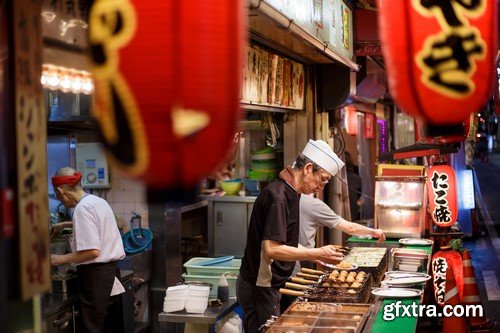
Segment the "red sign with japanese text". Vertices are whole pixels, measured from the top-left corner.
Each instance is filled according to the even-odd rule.
[[[202,176],[209,174],[226,155],[237,129],[236,125],[242,114],[239,105],[243,48],[245,40],[244,7],[247,3],[242,0],[203,1],[189,0],[152,0],[148,1],[132,0],[109,1],[96,0],[90,9],[89,22],[89,41],[92,49],[93,73],[96,84],[96,106],[93,113],[98,122],[105,146],[112,160],[131,177],[145,180],[151,188],[193,188]]]
[[[429,200],[429,208],[432,219],[435,224],[441,227],[448,227],[454,224],[458,215],[456,184],[457,184],[454,169],[448,165],[436,165],[430,167],[427,172],[427,189]]]
[[[413,116],[422,118],[434,125],[446,125],[459,123],[466,120],[471,112],[475,112],[483,106],[491,95],[494,80],[496,76],[494,71],[497,52],[497,0],[474,0],[470,1],[456,0],[385,0],[379,11],[380,35],[384,46],[383,51],[386,62],[391,93],[400,107]]]
[[[453,273],[457,287],[460,299],[462,299],[463,295],[464,282],[462,258],[458,252],[453,250],[443,250],[435,253],[432,258],[432,269],[434,293],[436,301],[439,305],[444,306],[445,303],[444,298],[446,290],[446,274],[447,270],[451,269]]]

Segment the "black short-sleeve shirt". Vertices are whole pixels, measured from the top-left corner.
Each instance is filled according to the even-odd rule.
[[[241,277],[250,283],[263,287],[281,287],[292,272],[295,265],[295,261],[282,261],[274,260],[271,262],[266,262],[264,255],[262,244],[263,240],[273,240],[289,246],[298,247],[299,231],[299,203],[300,195],[290,185],[286,184],[283,180],[279,179],[269,184],[260,194],[255,201],[248,230],[247,242],[243,259],[241,264],[240,273]]]

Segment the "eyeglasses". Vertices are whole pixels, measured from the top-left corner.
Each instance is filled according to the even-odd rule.
[[[321,182],[324,185],[328,184],[330,179],[330,177],[329,176],[325,176],[323,175],[318,171],[314,173],[318,176],[319,176],[318,178]]]

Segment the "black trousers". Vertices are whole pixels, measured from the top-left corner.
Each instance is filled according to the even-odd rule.
[[[119,269],[116,261],[107,263],[96,263],[77,266],[78,282],[78,298],[80,310],[80,315],[77,321],[77,332],[82,333],[106,333],[123,332],[121,313],[120,296],[110,296],[115,276],[119,277]]]
[[[244,313],[244,317],[245,333],[255,333],[259,332],[259,328],[272,316],[280,316],[280,295],[278,289],[270,287],[259,287],[246,281],[239,276],[237,280],[237,296],[238,302],[242,308]]]

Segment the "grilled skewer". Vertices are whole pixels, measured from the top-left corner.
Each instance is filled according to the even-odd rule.
[[[308,274],[300,272],[299,273],[298,271],[297,276],[305,279],[313,280],[317,282],[320,276],[316,275]]]
[[[293,282],[301,284],[310,285],[318,283],[316,282],[318,281],[314,281],[305,279],[298,277],[292,277],[289,279]]]
[[[322,271],[306,268],[301,268],[301,270],[303,273],[315,275],[321,275],[326,274]]]

